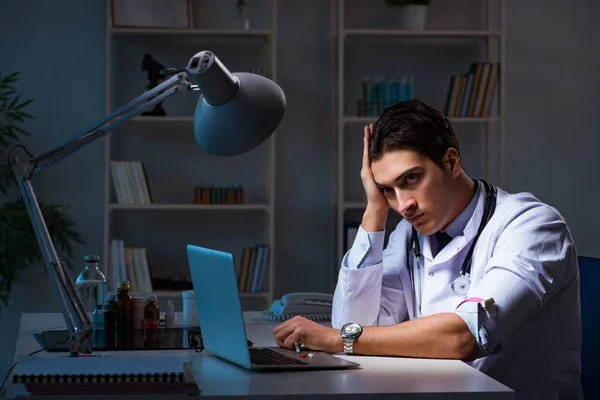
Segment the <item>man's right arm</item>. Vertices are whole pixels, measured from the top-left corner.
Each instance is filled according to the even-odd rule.
[[[389,207],[382,208],[376,207],[372,207],[368,205],[363,215],[361,226],[366,232],[379,232],[384,231],[388,213]]]
[[[406,240],[406,229],[401,224],[391,233],[387,249],[383,249],[385,230],[370,232],[366,230],[367,224],[361,224],[352,247],[344,256],[338,276],[338,280],[334,296],[332,318],[332,326],[337,328],[348,322],[356,322],[366,326],[381,325],[390,325],[404,321],[408,315],[400,275],[400,268],[405,268],[406,260],[404,244]]]

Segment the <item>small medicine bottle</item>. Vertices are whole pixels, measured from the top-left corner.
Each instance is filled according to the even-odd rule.
[[[93,330],[104,330],[105,328],[105,317],[103,308],[102,304],[96,304],[92,317]]]
[[[146,297],[132,297],[133,306],[132,311],[132,329],[137,330],[142,330],[144,322],[145,317],[145,313]]]
[[[165,318],[165,328],[173,328],[175,325],[175,320],[176,318],[174,310],[174,306],[171,300],[169,300],[166,307]]]
[[[114,330],[116,323],[116,304],[115,297],[116,297],[114,293],[108,293],[106,297],[106,305],[104,309],[104,329],[109,330]]]
[[[146,297],[147,304],[144,309],[144,330],[158,330],[160,315],[160,311],[159,307],[157,303],[157,295],[150,295]]]
[[[130,281],[123,281],[118,283],[118,290],[116,300],[116,328],[119,330],[126,330],[131,329],[132,325],[133,313],[133,303],[132,298],[130,292]]]

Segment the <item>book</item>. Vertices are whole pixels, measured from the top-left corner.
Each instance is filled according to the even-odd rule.
[[[99,395],[112,394],[198,394],[200,390],[193,373],[192,363],[183,361],[180,357],[168,356],[164,357],[148,356],[121,356],[117,357],[101,356],[51,357],[21,356],[16,364],[12,380],[12,384],[22,384],[31,395],[74,395],[95,394]]]

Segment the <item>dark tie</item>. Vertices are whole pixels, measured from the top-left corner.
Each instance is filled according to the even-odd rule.
[[[452,237],[445,232],[439,231],[434,234],[436,240],[438,244],[438,247],[436,253],[434,256],[442,250],[452,239]]]

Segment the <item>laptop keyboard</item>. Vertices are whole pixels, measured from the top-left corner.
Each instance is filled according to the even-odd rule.
[[[297,359],[292,357],[287,356],[273,350],[266,348],[249,348],[251,361],[253,364],[260,365],[307,365],[308,363]]]

